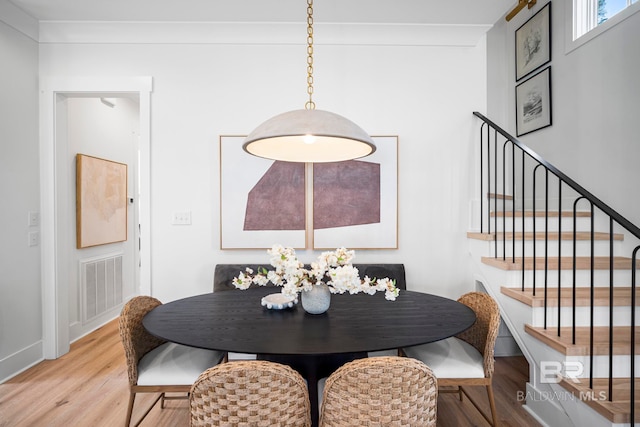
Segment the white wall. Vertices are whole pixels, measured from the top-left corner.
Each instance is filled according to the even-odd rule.
[[[298,43],[239,44],[229,43],[187,44],[45,43],[41,45],[41,76],[68,75],[85,76],[122,75],[147,75],[153,77],[151,149],[151,199],[152,293],[163,301],[211,291],[214,265],[223,262],[267,261],[265,251],[219,251],[219,176],[218,135],[246,134],[264,120],[280,112],[303,107],[306,97],[305,45]],[[318,107],[347,116],[373,135],[399,134],[399,250],[357,252],[358,262],[404,262],[410,288],[455,297],[474,286],[468,267],[465,235],[468,224],[468,203],[472,169],[472,139],[477,133],[471,111],[485,109],[485,43],[482,35],[475,46],[396,46],[339,44],[322,45],[316,33],[315,66],[315,99]],[[173,211],[192,211],[192,226],[170,225]],[[300,255],[305,261],[317,256],[309,251]]]
[[[570,17],[565,2],[553,1],[552,6],[552,55],[551,68],[553,121],[552,126],[518,138],[547,160],[636,225],[640,225],[640,200],[636,196],[640,170],[637,165],[640,152],[637,121],[640,116],[640,88],[637,71],[640,67],[640,13],[635,14],[574,50],[570,50],[565,34]],[[510,22],[500,21],[488,34],[488,116],[515,136],[514,32],[546,3],[539,3],[530,11],[525,9]]]
[[[39,232],[40,226],[28,226],[28,212],[39,212],[40,197],[39,188],[38,90],[38,43],[0,20],[0,55],[2,63],[0,67],[0,159],[0,360],[0,381],[19,370],[39,360],[42,356],[42,330],[40,274],[40,246],[28,247],[28,232]]]

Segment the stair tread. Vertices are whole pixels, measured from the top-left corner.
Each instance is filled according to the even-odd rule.
[[[499,193],[488,193],[487,195],[490,199],[494,198],[500,200],[513,200],[513,196]]]
[[[536,287],[536,296],[533,295],[533,288],[525,288],[524,291],[519,287],[503,287],[501,289],[501,293],[532,307],[544,307],[544,288]],[[613,302],[613,306],[629,306],[631,303],[631,287],[614,287],[613,292],[614,293]],[[606,286],[594,287],[594,306],[609,306],[610,294],[610,287]],[[586,307],[591,305],[591,289],[588,287],[576,287],[576,306]],[[573,287],[560,287],[560,293],[561,305],[567,307],[572,305],[573,301]],[[548,288],[547,295],[547,306],[556,307],[558,304],[558,287]],[[640,289],[636,289],[636,298],[640,303]]]
[[[630,413],[630,378],[612,378],[612,400],[609,401],[608,391],[609,383],[608,378],[593,378],[593,388],[589,388],[589,378],[584,378],[570,379],[564,378],[560,381],[561,385],[575,396],[613,423],[629,423]],[[640,397],[640,379],[636,378],[634,382],[635,395]],[[636,396],[635,409],[635,413],[640,413],[640,401]]]
[[[560,217],[567,218],[571,218],[575,215],[573,211],[551,211],[535,210],[537,211],[527,210],[524,211],[520,210],[516,210],[515,212],[511,210],[502,210],[497,212],[493,211],[490,212],[491,217],[513,217],[515,213],[515,217],[531,217],[542,218],[546,216],[555,218]],[[591,217],[591,213],[588,211],[576,211],[575,216],[580,218]]]
[[[585,356],[590,354],[590,329],[588,326],[582,327],[576,327],[576,344],[572,344],[572,327],[560,327],[561,336],[557,336],[557,327],[549,327],[546,329],[525,324],[525,331],[561,353],[570,356]],[[618,355],[629,354],[631,326],[615,326],[613,329],[613,354]],[[605,326],[597,326],[593,328],[594,330],[594,355],[609,355],[609,328]],[[635,354],[640,354],[640,330],[635,330]]]
[[[508,256],[505,261],[501,258],[487,257],[482,257],[482,263],[489,265],[505,270],[522,270],[523,258],[519,257],[512,258]],[[550,270],[557,270],[559,264],[562,270],[573,269],[573,257],[554,257],[550,256],[547,260],[548,264],[547,268]],[[632,259],[628,257],[613,257],[613,269],[632,269]],[[596,256],[594,259],[594,269],[599,270],[608,270],[610,257],[602,256]],[[576,269],[581,270],[590,269],[591,261],[591,257],[576,257]],[[545,266],[545,260],[544,256],[537,256],[535,259],[535,269],[542,270]],[[532,270],[534,266],[534,257],[525,257],[524,262],[525,270]]]
[[[492,241],[496,240],[501,241],[504,239],[508,241],[514,240],[522,240],[524,236],[524,240],[534,240],[534,232],[525,232],[523,237],[523,232],[510,232],[502,233],[504,232],[492,233],[468,232],[467,237],[475,240]],[[560,238],[564,241],[572,241],[574,237],[574,233],[570,231],[566,232],[562,232],[560,237],[559,232],[549,232],[545,237],[545,232],[535,232],[535,240],[545,240],[546,237],[549,240],[556,241]],[[610,238],[610,234],[603,232],[596,232],[594,235],[594,240],[601,241],[608,241]],[[591,232],[576,232],[575,235],[576,240],[582,241],[591,239]],[[613,238],[614,240],[621,241],[624,239],[624,235],[619,233],[614,233]]]

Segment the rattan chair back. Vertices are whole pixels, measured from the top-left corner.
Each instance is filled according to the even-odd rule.
[[[476,322],[470,328],[455,336],[473,346],[483,355],[485,376],[488,378],[492,376],[494,371],[494,350],[500,324],[500,313],[498,305],[494,299],[486,293],[478,292],[470,292],[461,296],[457,301],[470,307],[476,314]]]
[[[298,427],[309,427],[311,422],[309,394],[305,381],[300,374],[288,366],[268,361],[247,360],[243,361],[235,361],[215,366],[203,372],[191,388],[190,399],[191,427],[209,426]]]
[[[436,425],[437,398],[437,381],[432,371],[423,363],[415,359],[392,356],[360,359],[347,363],[330,375],[325,384],[320,416],[320,427],[376,426],[395,427],[403,426],[428,427]]]
[[[137,296],[128,301],[123,308],[119,320],[119,330],[125,353],[128,373],[129,384],[133,386],[137,384],[138,376],[138,363],[142,357],[150,351],[166,342],[153,336],[146,330],[142,324],[142,320],[145,315],[154,308],[162,304],[158,299],[148,296]]]

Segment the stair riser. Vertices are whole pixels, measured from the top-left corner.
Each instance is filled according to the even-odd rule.
[[[560,246],[557,240],[549,240],[546,245],[542,239],[535,241],[525,241],[524,248],[526,258],[527,257],[533,256],[534,246],[537,258],[545,256],[545,249],[548,256],[557,256],[559,252],[563,256],[572,256],[574,251],[573,242],[563,240]],[[514,252],[514,248],[512,240],[508,240],[504,243],[501,239],[496,242],[490,242],[489,254],[495,254],[495,246],[500,257],[503,253],[503,247],[506,247],[506,256],[511,257]],[[594,242],[594,256],[609,256],[610,250],[610,246],[609,241],[598,240]],[[576,256],[589,256],[591,253],[591,245],[590,241],[581,240],[576,242]],[[515,240],[515,253],[518,258],[522,256],[523,245],[521,240]],[[622,249],[622,242],[618,241],[614,241],[614,255],[623,254]]]
[[[505,281],[502,285],[513,287],[520,287],[522,284],[522,271],[509,271],[504,273]],[[614,270],[614,286],[631,286],[631,271],[627,270]],[[591,274],[589,270],[576,270],[576,287],[589,287],[591,282]],[[609,270],[594,270],[594,284],[601,286],[608,286],[610,282]],[[572,270],[560,270],[560,283],[562,287],[573,287],[573,274]],[[548,287],[556,287],[558,283],[558,270],[548,270],[546,277],[546,282]],[[535,283],[536,289],[544,289],[545,281],[545,275],[544,270],[535,272]],[[524,278],[525,287],[532,287],[534,283],[533,280],[533,271],[525,271]],[[640,287],[640,275],[635,276],[639,283],[636,284]]]
[[[590,374],[590,357],[580,357],[572,356],[567,358],[565,362],[566,374],[576,378],[589,378]],[[630,366],[630,357],[622,355],[614,355],[612,359],[613,363],[613,378],[630,378],[631,373]],[[593,378],[609,378],[609,356],[598,355],[593,357]],[[640,379],[640,355],[636,355],[635,360],[636,368],[635,377]]]
[[[502,216],[497,218],[497,225],[495,221],[496,218],[492,217],[490,226],[492,232],[497,231],[522,231],[523,229],[527,231],[533,231],[534,225],[537,232],[545,231],[545,218],[541,217],[533,218],[525,218],[523,227],[523,221],[521,217],[515,217],[515,229],[512,217],[504,218],[504,224]],[[561,218],[559,223],[559,218],[550,217],[547,223],[549,231],[557,231],[560,229],[563,231],[569,231],[574,229],[573,218]],[[589,217],[580,217],[576,219],[576,225],[575,230],[584,231],[590,230],[591,225]],[[596,228],[596,230],[602,230],[602,228]]]
[[[614,326],[630,326],[631,312],[631,307],[619,306],[621,307],[614,307],[614,313],[613,322]],[[593,322],[594,326],[609,326],[609,307],[594,307],[594,317]],[[591,317],[590,312],[590,307],[576,307],[576,326],[589,326]],[[544,327],[544,307],[537,307],[532,309],[532,325],[538,327]],[[560,316],[561,326],[572,326],[573,310],[569,307],[560,308]],[[547,307],[547,328],[557,327],[558,315],[558,307]],[[636,319],[640,320],[640,307],[636,307]]]
[[[536,379],[544,383],[554,383],[557,379],[556,375],[561,375],[568,378],[589,378],[591,374],[590,369],[590,358],[587,356],[567,356],[567,357],[556,359],[549,358],[545,360],[538,361],[540,367],[533,372],[540,377]],[[612,359],[613,363],[613,378],[630,378],[630,360],[629,356],[619,355],[614,355]],[[603,355],[593,356],[593,378],[609,378],[609,356]],[[635,360],[636,366],[640,366],[640,355],[636,355]],[[640,369],[636,368],[635,377],[640,379]]]

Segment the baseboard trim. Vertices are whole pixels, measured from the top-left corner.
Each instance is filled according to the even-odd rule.
[[[37,341],[37,342],[23,349],[0,360],[0,384],[3,383],[40,362],[44,360],[43,353],[43,345],[42,341]]]
[[[549,398],[550,393],[553,398],[552,392],[544,392],[537,389],[530,383],[527,383],[526,388],[525,402],[524,409],[528,412],[540,423],[546,427],[576,427],[567,415],[563,408],[558,405],[558,403]]]

